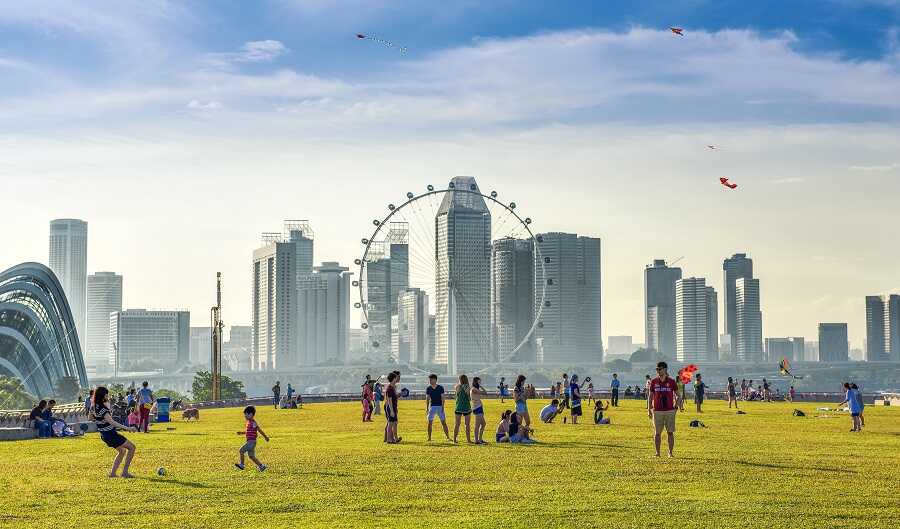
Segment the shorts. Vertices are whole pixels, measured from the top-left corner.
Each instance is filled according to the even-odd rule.
[[[398,418],[396,413],[392,413],[389,409],[387,405],[385,405],[384,410],[387,422],[391,423],[395,423],[398,422]]]
[[[255,453],[256,439],[252,440],[247,440],[244,445],[239,449],[240,453],[245,453],[251,457],[255,457]]]
[[[582,416],[582,409],[580,403],[579,405],[571,407],[571,415],[574,416]]]
[[[127,439],[115,430],[105,432],[101,432],[101,438],[109,447],[114,448],[118,448],[127,442]]]
[[[445,414],[443,406],[438,405],[434,406],[430,406],[430,407],[427,413],[428,421],[431,422],[436,416],[443,422],[447,421],[446,420]]]
[[[528,412],[527,405],[525,401],[516,401],[516,412],[520,414],[523,414]]]
[[[862,414],[858,412],[854,412],[856,413],[851,413],[851,417],[858,417]]]
[[[482,406],[480,406],[478,407],[473,409],[472,413],[476,416],[482,416],[484,415],[484,411]]]
[[[656,434],[660,434],[664,428],[669,433],[675,433],[675,419],[676,413],[674,409],[670,411],[653,411],[653,418]]]
[[[457,409],[455,412],[456,415],[465,416],[467,416],[471,414],[473,412],[470,410],[466,411],[462,411]]]
[[[695,404],[702,404],[704,401],[704,396],[702,395],[697,395],[695,394],[694,400]]]
[[[501,442],[507,442],[503,440],[506,436],[506,434],[504,433],[496,433],[496,442],[500,443]]]

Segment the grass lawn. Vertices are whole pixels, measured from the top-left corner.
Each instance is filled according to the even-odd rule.
[[[641,401],[626,400],[610,414],[613,426],[556,424],[536,426],[539,445],[449,445],[437,429],[432,444],[425,443],[423,400],[400,403],[400,445],[382,444],[383,415],[373,423],[361,424],[358,404],[316,404],[300,410],[261,409],[256,418],[273,441],[259,441],[257,454],[270,468],[264,473],[232,467],[243,439],[234,433],[243,428],[241,409],[203,410],[200,422],[160,425],[149,435],[125,434],[138,445],[132,480],[106,478],[114,453],[94,433],[82,438],[0,443],[1,471],[0,527],[186,527],[193,528],[306,527],[418,527],[646,527],[650,526],[796,528],[814,527],[897,528],[900,518],[900,409],[866,407],[867,428],[862,434],[849,433],[849,417],[817,418],[816,404],[741,404],[747,415],[736,415],[721,401],[709,402],[701,417],[708,429],[688,428],[693,412],[679,414],[675,460],[653,458],[651,427]],[[487,400],[488,432],[492,438],[500,410],[512,406]],[[536,416],[544,401],[531,401],[530,410]],[[794,406],[807,412],[805,419],[791,416]],[[155,476],[159,465],[167,469],[166,477]]]

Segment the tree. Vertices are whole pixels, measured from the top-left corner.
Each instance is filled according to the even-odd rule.
[[[192,384],[192,396],[195,401],[207,401],[212,399],[212,386],[211,373],[208,371],[200,371],[195,374]],[[234,399],[242,399],[247,397],[244,391],[244,386],[242,382],[234,380],[225,375],[221,375],[220,384],[221,397],[223,400]]]
[[[609,370],[616,372],[630,372],[632,368],[631,362],[623,359],[616,359],[607,363],[606,366]]]
[[[665,361],[668,359],[653,348],[640,348],[632,353],[630,360],[631,363],[646,362],[652,362]]]
[[[37,403],[38,399],[27,392],[19,379],[4,376],[0,376],[0,409],[14,410],[29,409]]]
[[[66,376],[68,377],[63,377],[57,382],[56,389],[56,395],[62,402],[74,402],[80,400],[80,396],[79,394],[81,390],[79,382],[76,377]]]
[[[184,401],[188,400],[187,396],[180,393],[174,390],[168,389],[163,388],[163,389],[153,391],[155,398],[166,397],[170,398],[172,402],[180,400]]]

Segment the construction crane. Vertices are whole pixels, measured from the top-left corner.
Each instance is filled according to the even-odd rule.
[[[221,296],[222,276],[221,272],[217,272],[216,299],[216,305],[211,308],[211,394],[212,400],[216,401],[221,400],[221,381],[222,351],[224,324],[222,320],[222,307]]]

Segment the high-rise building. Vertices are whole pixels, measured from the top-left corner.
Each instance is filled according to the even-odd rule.
[[[676,359],[681,362],[708,361],[708,342],[709,334],[707,326],[708,312],[706,287],[704,278],[691,277],[677,280],[675,286],[676,310]]]
[[[492,263],[491,308],[491,338],[494,357],[498,361],[531,362],[535,360],[533,337],[529,336],[534,324],[534,291],[535,287],[533,243],[529,240],[523,240],[512,238],[504,238],[493,242],[491,258]],[[513,355],[512,353],[527,337],[528,341]]]
[[[190,335],[189,360],[192,365],[200,365],[207,366],[211,365],[212,327],[190,327]]]
[[[347,362],[349,347],[351,273],[336,262],[324,262],[321,266],[315,267],[314,272],[300,280],[298,286],[298,320],[297,324],[298,344],[298,367],[310,367],[325,363],[340,364]]]
[[[666,266],[666,260],[656,259],[653,264],[645,267],[644,281],[645,293],[645,337],[646,347],[656,351],[668,358],[675,358],[676,349],[675,310],[676,312],[675,284],[682,276],[682,268]]]
[[[456,190],[445,194],[435,218],[436,264],[435,292],[436,302],[436,327],[435,362],[447,365],[450,372],[454,374],[465,366],[487,365],[491,360],[490,304],[491,214],[481,195],[469,192],[478,190],[474,177],[457,176],[449,184]]]
[[[296,353],[298,349],[297,318],[297,287],[299,279],[313,273],[313,233],[307,221],[285,221],[285,233],[264,233],[262,239],[264,245],[253,252],[252,291],[252,368],[256,370],[270,370],[295,367],[297,363]]]
[[[866,361],[889,361],[900,362],[900,295],[892,294],[883,296],[866,296],[866,328],[867,332],[866,347]]]
[[[110,314],[110,334],[113,338],[109,351],[110,361],[118,370],[175,369],[188,364],[190,351],[190,313],[186,311],[170,311],[135,309],[123,310]]]
[[[724,332],[731,336],[731,343],[734,349],[737,347],[737,308],[736,281],[740,278],[753,279],[753,264],[752,259],[748,258],[745,253],[736,253],[730,258],[726,258],[723,263],[724,277]],[[736,352],[736,348],[729,352]]]
[[[55,219],[50,222],[49,251],[49,264],[51,269],[56,275],[63,287],[76,325],[76,330],[82,350],[86,347],[86,297],[87,275],[87,234],[88,226],[86,222],[78,219]]]
[[[819,361],[819,341],[806,341],[804,345],[804,361]]]
[[[718,302],[717,293],[714,288],[707,285],[705,290],[707,299],[706,303],[707,307],[706,325],[707,329],[707,361],[718,361],[719,357],[718,336]]]
[[[601,239],[565,233],[552,232],[536,235],[539,252],[535,252],[535,314],[539,308],[541,288],[546,290],[540,320],[535,331],[535,343],[538,361],[545,363],[600,363],[604,360],[601,327]],[[539,273],[543,263],[543,274]]]
[[[606,350],[606,354],[610,356],[630,356],[635,350],[632,336],[609,336]]]
[[[85,352],[85,364],[102,371],[108,367],[109,357],[108,352],[111,342],[109,325],[110,321],[110,313],[122,310],[123,277],[112,272],[98,272],[87,277],[87,311],[86,328],[87,336]]]
[[[398,301],[398,325],[396,357],[399,363],[409,363],[422,364],[431,363],[431,350],[428,331],[429,319],[429,300],[426,292],[418,288],[410,288],[400,294]]]
[[[762,319],[760,307],[760,299],[759,280],[740,277],[735,281],[735,307],[736,311],[734,349],[737,360],[748,362],[759,362],[763,360]]]
[[[223,343],[223,362],[227,368],[232,371],[250,371],[252,366],[252,326],[232,325],[229,329],[229,340]]]
[[[369,347],[373,352],[382,356],[396,356],[394,348],[396,343],[390,318],[398,314],[398,301],[400,294],[409,287],[409,230],[407,222],[395,222],[390,225],[384,241],[374,242],[370,245],[367,259],[365,284],[367,296],[366,314],[368,327]]]
[[[849,356],[848,327],[846,323],[820,323],[818,328],[819,344],[819,362],[848,362]]]
[[[765,338],[766,360],[771,363],[776,363],[785,358],[792,362],[805,360],[805,339],[802,337],[787,337],[783,338]]]

